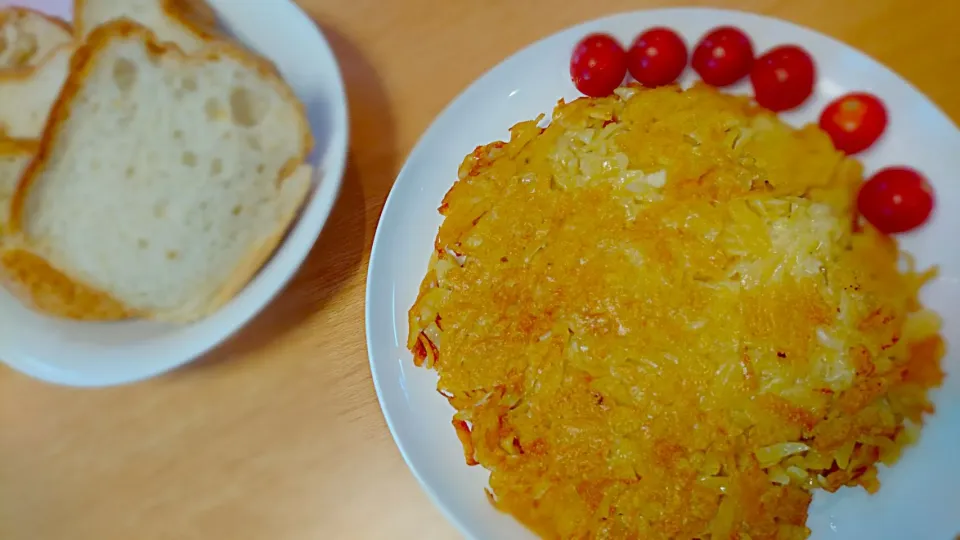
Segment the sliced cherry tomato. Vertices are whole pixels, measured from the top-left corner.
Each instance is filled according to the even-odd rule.
[[[800,105],[812,94],[816,76],[815,64],[809,54],[800,47],[793,45],[783,45],[772,49],[756,60],[750,75],[756,101],[762,106],[776,112],[792,109]]]
[[[656,27],[647,30],[638,36],[627,53],[627,63],[629,72],[637,81],[645,86],[652,87],[660,86],[672,83],[680,76],[686,66],[687,60],[687,48],[681,37],[675,32],[669,29],[661,27]]]
[[[887,234],[906,232],[923,224],[929,217],[933,209],[935,200],[932,187],[920,173],[907,167],[889,167],[878,172],[861,186],[857,200],[858,210],[867,220],[881,232]]]
[[[754,50],[751,42],[745,33],[735,27],[726,26],[713,29],[704,36],[698,44],[693,53],[692,60],[692,66],[704,82],[719,87],[731,85],[746,76],[751,70],[754,60]]]
[[[627,71],[626,62],[626,53],[620,44],[613,38],[606,34],[590,34],[577,44],[572,55],[570,66],[570,72],[574,83],[578,90],[587,96],[596,97],[601,97],[609,95],[623,82]]]
[[[826,107],[821,115],[819,122],[820,127],[829,135],[837,149],[849,155],[863,151],[873,145],[885,130],[888,119],[886,110],[882,102],[876,97],[870,94],[861,92],[855,92],[840,97],[833,101]]]

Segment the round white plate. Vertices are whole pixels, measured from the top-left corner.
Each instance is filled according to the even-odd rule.
[[[960,134],[955,126],[917,90],[882,65],[842,43],[794,24],[750,14],[710,9],[665,9],[616,15],[568,29],[525,48],[480,78],[445,110],[422,137],[400,173],[385,206],[374,243],[368,275],[366,326],[371,367],[382,409],[395,440],[415,476],[434,501],[468,538],[507,540],[533,537],[510,517],[494,510],[483,495],[488,475],[484,469],[464,465],[462,449],[450,423],[453,410],[436,391],[436,373],[414,366],[406,348],[407,312],[416,297],[441,219],[436,207],[457,177],[458,164],[478,145],[507,138],[510,125],[551,111],[558,98],[578,98],[568,76],[569,56],[576,41],[592,31],[608,31],[626,45],[644,28],[661,24],[679,30],[690,47],[712,26],[736,24],[751,36],[758,52],[780,43],[798,43],[810,51],[818,63],[819,77],[816,94],[803,109],[786,115],[793,124],[814,121],[828,100],[850,90],[867,90],[880,96],[890,108],[890,129],[879,144],[862,157],[869,171],[891,164],[906,163],[923,171],[935,185],[940,210],[921,232],[903,238],[903,244],[923,265],[940,264],[941,277],[924,291],[924,300],[946,318],[944,333],[949,342],[960,342],[960,251],[954,247],[960,224],[960,184],[955,179],[960,166]],[[938,413],[929,420],[918,446],[911,448],[894,468],[880,472],[883,485],[878,495],[868,496],[861,488],[816,494],[808,522],[815,538],[948,539],[960,532],[960,466],[953,455],[960,446],[960,363],[953,353],[945,361],[949,375],[945,386],[935,393]],[[747,93],[745,85],[732,89],[737,93]]]
[[[59,320],[39,315],[23,307],[5,291],[0,290],[0,359],[15,369],[49,382],[77,386],[100,386],[122,384],[154,376],[190,361],[217,345],[256,315],[288,282],[310,251],[336,200],[344,171],[348,134],[346,97],[337,62],[329,45],[315,24],[291,0],[267,0],[240,2],[233,0],[208,0],[217,11],[223,27],[252,49],[272,60],[306,107],[317,145],[308,160],[315,167],[314,190],[286,239],[269,262],[238,296],[212,316],[188,326],[175,326],[143,321],[112,323],[87,323]],[[46,1],[33,4],[63,14],[62,3]]]

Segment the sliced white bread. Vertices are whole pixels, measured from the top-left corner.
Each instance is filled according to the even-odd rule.
[[[51,108],[59,95],[70,69],[70,62],[74,49],[72,45],[64,45],[50,53],[41,64],[29,68],[0,72],[0,135],[10,138],[29,139],[38,139],[42,133]]]
[[[74,0],[74,24],[78,38],[83,39],[99,26],[108,22],[124,18],[129,19],[151,29],[161,41],[174,43],[186,52],[194,52],[202,48],[211,40],[219,36],[215,13],[204,0]]]
[[[54,107],[35,160],[31,162],[19,184],[11,208],[10,228],[39,256],[72,283],[103,294],[134,313],[161,320],[187,322],[208,315],[234,296],[269,258],[297,214],[311,187],[310,168],[301,165],[313,144],[303,105],[270,67],[228,43],[211,44],[200,55],[186,56],[176,47],[161,45],[150,31],[125,19],[98,27],[78,51],[64,91]]]
[[[36,154],[39,145],[36,141],[0,140],[0,221],[0,259],[1,265],[0,281],[16,296],[36,310],[58,316],[79,319],[109,320],[126,318],[133,315],[131,311],[105,295],[75,283],[55,270],[20,241],[19,236],[6,234],[12,195],[26,167]]]
[[[0,241],[2,243],[9,218],[11,201],[18,182],[27,165],[37,152],[38,145],[37,141],[29,141],[6,139],[0,139]]]
[[[20,7],[7,7],[0,9],[0,70],[19,69],[39,64],[48,55],[56,49],[73,41],[73,30],[65,21],[28,8]]]

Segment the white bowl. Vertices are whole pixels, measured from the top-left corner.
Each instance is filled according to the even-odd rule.
[[[122,384],[154,376],[190,361],[217,345],[256,315],[288,282],[310,251],[337,198],[344,170],[348,137],[348,125],[346,97],[338,66],[331,48],[315,24],[291,0],[265,0],[242,2],[231,0],[208,0],[216,9],[224,28],[248,46],[271,60],[307,107],[310,124],[316,139],[315,150],[308,160],[316,169],[313,192],[285,240],[273,257],[240,294],[212,316],[188,326],[176,326],[143,321],[112,323],[86,323],[60,320],[40,315],[25,308],[5,291],[0,291],[0,359],[13,368],[40,379],[55,383],[77,386],[100,386]]]
[[[955,248],[960,222],[960,188],[955,176],[960,169],[960,132],[925,96],[884,66],[844,44],[810,30],[762,16],[714,9],[666,9],[628,13],[600,19],[561,32],[523,49],[480,78],[445,109],[419,141],[399,175],[382,213],[369,266],[366,313],[367,341],[374,381],[387,423],[407,463],[431,498],[468,538],[506,540],[533,537],[509,516],[492,509],[483,492],[489,474],[482,468],[465,466],[462,450],[450,422],[453,410],[436,391],[436,373],[414,366],[406,348],[407,311],[415,300],[441,219],[436,208],[456,177],[459,162],[478,145],[507,137],[510,125],[550,111],[558,99],[579,96],[569,80],[568,61],[575,42],[591,31],[607,31],[627,45],[644,28],[662,24],[680,31],[690,46],[715,25],[732,24],[747,30],[759,52],[780,43],[798,43],[811,52],[818,64],[819,78],[815,95],[804,108],[785,116],[792,123],[810,122],[830,99],[846,91],[867,90],[880,96],[889,107],[891,118],[888,132],[877,146],[862,156],[869,172],[889,164],[908,164],[922,170],[936,187],[939,209],[921,232],[903,237],[903,244],[923,265],[940,264],[941,277],[924,290],[923,300],[945,317],[944,335],[949,342],[960,343],[960,251]],[[960,358],[952,352],[945,360],[948,377],[944,387],[934,393],[939,412],[930,418],[918,445],[909,449],[894,468],[881,471],[882,488],[876,496],[867,496],[863,490],[845,488],[836,494],[816,493],[808,522],[814,538],[929,539],[953,538],[960,530],[955,511],[960,507],[960,467],[954,455],[960,441]],[[745,84],[732,91],[746,94]]]

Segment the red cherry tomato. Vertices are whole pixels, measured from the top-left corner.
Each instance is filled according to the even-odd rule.
[[[920,173],[907,167],[889,167],[878,172],[861,186],[857,200],[858,210],[867,220],[881,232],[887,234],[906,232],[923,224],[931,214],[935,201],[932,187]]]
[[[578,90],[587,96],[596,97],[601,97],[609,95],[622,83],[627,71],[625,51],[615,39],[606,34],[590,34],[577,44],[572,55],[570,66],[570,72],[574,83]]]
[[[844,95],[831,102],[824,110],[819,121],[820,127],[829,135],[837,149],[847,154],[854,154],[864,150],[874,144],[885,130],[887,123],[887,112],[882,102],[876,97],[867,93],[857,92]]]
[[[692,60],[692,67],[699,75],[703,81],[711,85],[720,87],[730,85],[740,80],[749,73],[754,61],[754,50],[751,42],[744,32],[734,27],[725,26],[716,28],[707,33],[698,44],[693,53]]]
[[[772,49],[757,59],[750,74],[756,101],[762,106],[776,112],[792,109],[803,103],[813,92],[816,74],[814,63],[809,54],[800,47],[792,45],[783,45]]]
[[[645,86],[654,87],[669,84],[675,81],[683,71],[687,62],[687,48],[681,37],[675,32],[667,28],[658,27],[647,30],[638,36],[627,53],[627,64],[629,72],[637,81]]]

